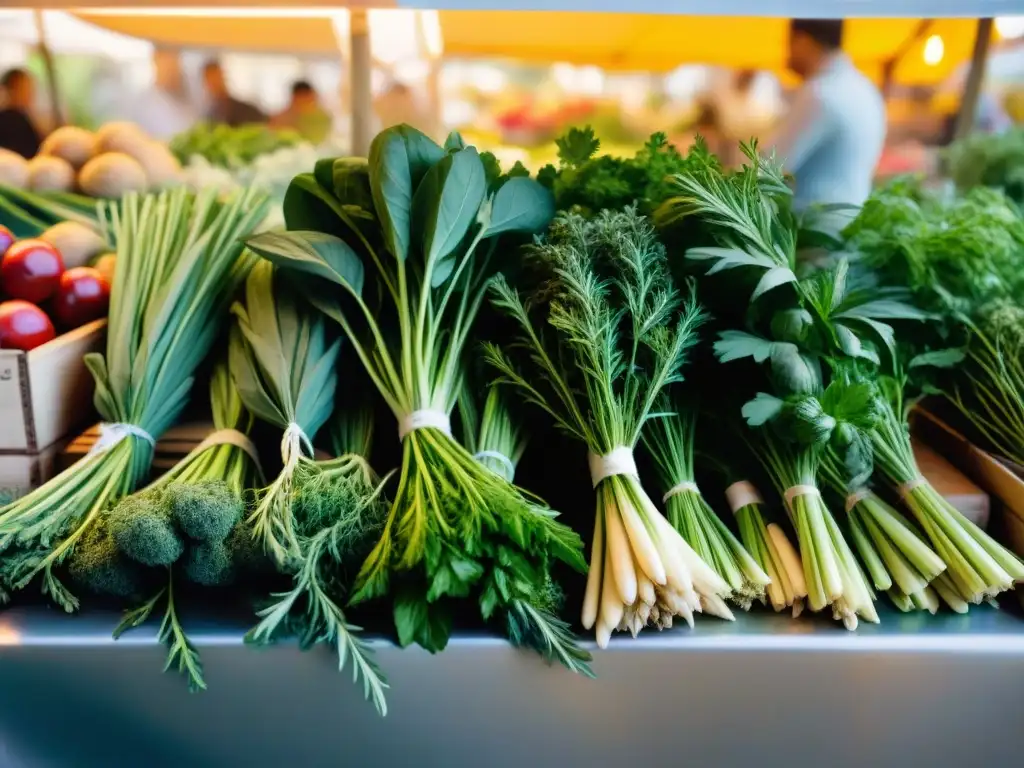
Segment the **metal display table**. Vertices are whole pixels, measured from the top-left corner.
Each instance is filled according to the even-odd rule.
[[[964,616],[883,615],[883,624],[848,633],[818,618],[796,620],[756,610],[731,624],[704,618],[696,628],[618,638],[595,658],[596,681],[573,676],[488,636],[459,636],[438,656],[376,640],[379,660],[393,681],[387,719],[379,718],[324,648],[304,653],[289,643],[258,652],[241,645],[244,622],[221,619],[188,623],[206,667],[209,692],[189,695],[182,679],[161,672],[164,649],[156,647],[154,628],[138,630],[115,643],[110,638],[114,614],[67,617],[43,608],[15,609],[0,614],[0,766],[7,768],[233,767],[412,766],[416,768],[618,766],[807,766],[892,768],[1020,765],[1024,744],[1024,619],[985,607]]]

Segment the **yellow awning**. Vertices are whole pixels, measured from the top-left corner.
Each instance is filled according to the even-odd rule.
[[[330,19],[325,16],[264,17],[162,15],[134,14],[128,9],[123,14],[75,12],[75,16],[105,29],[150,41],[157,45],[178,48],[231,49],[256,53],[292,53],[336,58],[339,51],[339,43]]]
[[[668,72],[682,64],[693,63],[784,71],[788,20],[779,18],[658,16],[635,14],[546,12],[441,11],[440,22],[446,56],[499,58],[536,63],[563,62],[581,65],[594,65],[611,70]],[[869,76],[881,80],[882,65],[898,51],[907,53],[895,71],[896,82],[911,84],[930,84],[942,81],[960,64],[970,58],[977,22],[970,19],[939,19],[932,21],[923,38],[910,45],[922,22],[915,19],[852,19],[846,21],[846,51]],[[941,37],[942,56],[935,64],[924,61],[926,39],[934,35]]]

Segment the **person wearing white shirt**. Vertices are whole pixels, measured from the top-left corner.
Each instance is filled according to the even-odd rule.
[[[794,207],[799,211],[815,204],[862,204],[870,194],[874,172],[882,152],[886,129],[885,102],[878,88],[858,70],[842,51],[843,22],[838,20],[793,19],[790,23],[788,67],[804,80],[787,114],[769,144],[783,162],[785,170],[794,176]]]

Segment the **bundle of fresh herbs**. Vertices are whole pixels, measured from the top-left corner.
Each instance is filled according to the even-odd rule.
[[[269,486],[259,492],[256,506],[249,519],[253,534],[278,565],[284,566],[300,553],[291,515],[293,483],[300,465],[314,464],[312,440],[333,411],[338,373],[337,364],[341,340],[330,338],[323,315],[302,300],[269,262],[259,262],[252,269],[246,282],[245,301],[231,306],[237,322],[232,329],[229,352],[231,375],[247,409],[259,419],[282,430],[281,451],[282,470]]]
[[[511,483],[515,478],[516,468],[526,449],[528,438],[524,425],[515,419],[506,402],[507,394],[497,385],[486,386],[482,408],[477,401],[478,396],[469,383],[464,383],[458,402],[458,413],[462,443],[476,460]],[[550,572],[544,591],[513,604],[506,617],[506,633],[514,645],[533,648],[549,660],[559,662],[571,670],[590,676],[591,654],[579,647],[568,625],[559,618],[564,602],[564,594]]]
[[[145,622],[162,601],[165,607],[159,638],[170,646],[165,670],[175,665],[188,677],[191,690],[206,689],[198,653],[189,641],[179,619],[174,586],[186,581],[206,587],[230,585],[252,557],[250,535],[241,517],[252,488],[262,479],[257,454],[247,435],[251,422],[231,381],[226,364],[215,366],[209,387],[214,431],[183,459],[146,488],[121,500],[83,536],[69,560],[70,576],[97,593],[136,598],[149,589],[154,592],[137,607],[127,612],[114,637]]]
[[[398,421],[403,463],[384,531],[360,571],[353,602],[392,595],[398,639],[403,646],[415,642],[433,652],[444,648],[450,635],[456,602],[468,598],[476,601],[483,620],[502,618],[549,587],[549,563],[556,558],[583,571],[580,537],[555,520],[554,514],[479,462],[451,437],[450,417],[460,389],[465,354],[486,289],[493,276],[518,254],[517,237],[543,230],[552,215],[551,195],[530,178],[496,176],[487,172],[479,154],[454,133],[443,148],[409,126],[395,126],[374,138],[368,161],[345,159],[320,161],[313,172],[295,177],[285,198],[286,233],[266,234],[249,241],[253,250],[287,270],[316,278],[306,289],[313,303],[342,327],[371,380]]]
[[[749,552],[770,580],[765,590],[765,596],[776,612],[792,607],[793,617],[800,616],[807,593],[800,557],[781,525],[773,521],[768,522],[762,509],[765,503],[763,498],[755,486],[747,480],[738,480],[727,486],[725,493],[729,505],[736,519],[741,539]]]
[[[358,567],[379,537],[387,512],[382,483],[370,467],[368,457],[372,442],[373,420],[371,410],[361,406],[337,411],[329,427],[334,458],[314,462],[305,460],[296,467],[298,477],[289,499],[291,529],[296,548],[285,569],[292,577],[292,589],[272,595],[272,601],[258,612],[260,622],[245,636],[248,643],[264,645],[283,635],[296,635],[304,649],[323,642],[336,648],[341,670],[351,657],[354,683],[362,676],[365,697],[372,700],[380,715],[386,714],[386,680],[373,658],[373,650],[358,636],[361,628],[349,623],[342,608],[356,576]]]
[[[775,160],[759,156],[755,144],[744,146],[749,163],[737,172],[724,172],[715,161],[692,164],[688,173],[674,177],[677,194],[660,206],[658,219],[664,229],[696,217],[715,246],[690,248],[685,258],[698,265],[710,265],[700,283],[710,297],[727,285],[714,307],[723,306],[715,352],[722,364],[745,359],[769,364],[765,387],[741,407],[748,425],[759,429],[754,450],[784,498],[799,540],[809,604],[814,611],[832,604],[834,615],[852,629],[858,616],[877,622],[869,586],[839,528],[822,500],[816,479],[824,450],[832,447],[851,465],[871,473],[867,434],[877,417],[871,384],[852,380],[844,368],[862,361],[878,361],[877,345],[892,345],[893,329],[885,322],[894,318],[918,319],[924,314],[880,291],[849,284],[846,262],[799,280],[796,273],[797,220],[790,207],[791,193]],[[748,295],[749,305],[736,305],[736,292]]]
[[[665,134],[656,132],[632,158],[622,158],[600,153],[600,141],[590,127],[582,129],[573,128],[557,141],[559,166],[547,165],[538,173],[538,181],[551,190],[558,210],[571,210],[586,216],[594,215],[602,210],[620,210],[631,205],[637,205],[642,213],[649,214],[652,201],[660,201],[669,194],[668,181],[672,175],[684,171],[689,160],[667,141]]]
[[[59,580],[55,570],[114,501],[133,491],[148,475],[155,439],[174,423],[186,405],[196,369],[216,339],[233,293],[251,266],[241,242],[265,216],[264,196],[251,190],[220,203],[213,193],[194,196],[183,189],[142,197],[132,194],[106,211],[118,250],[110,307],[106,355],[89,354],[84,359],[96,382],[94,402],[104,422],[99,440],[88,456],[33,492],[0,509],[0,539],[2,584],[20,589],[41,573],[44,591],[69,612],[79,603]]]
[[[694,468],[694,446],[697,420],[694,412],[683,407],[674,408],[666,398],[660,404],[659,410],[668,414],[651,422],[644,435],[644,441],[655,462],[665,492],[663,500],[669,520],[705,563],[713,569],[730,587],[729,600],[746,610],[754,600],[764,601],[770,578],[727,526],[708,505],[695,481]]]
[[[693,612],[704,611],[730,619],[732,615],[721,596],[729,594],[729,585],[710,569],[659,512],[640,483],[633,453],[658,399],[669,385],[682,380],[682,367],[704,316],[697,302],[674,288],[668,273],[666,254],[649,221],[632,207],[618,212],[604,211],[589,221],[577,214],[561,214],[551,226],[544,241],[531,248],[540,283],[524,297],[503,279],[494,284],[494,304],[519,324],[518,338],[504,348],[488,345],[488,357],[501,373],[503,382],[517,386],[527,400],[549,413],[561,429],[586,444],[597,503],[594,538],[582,620],[587,630],[595,626],[599,646],[606,646],[613,630],[630,630],[634,635],[649,622],[665,628],[679,615],[692,624]],[[525,360],[511,358],[523,350]]]

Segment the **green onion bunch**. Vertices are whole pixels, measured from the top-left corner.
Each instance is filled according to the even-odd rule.
[[[879,399],[882,417],[872,434],[875,462],[882,475],[896,488],[903,502],[927,537],[934,551],[945,562],[948,580],[944,579],[942,586],[948,591],[950,585],[956,590],[946,600],[951,606],[960,607],[961,603],[979,603],[1013,587],[1024,578],[1024,563],[956,509],[921,475],[914,456],[907,420],[907,410],[904,399],[904,383],[895,378],[882,378],[880,382],[882,395]]]
[[[644,441],[653,458],[665,492],[663,499],[668,519],[702,560],[716,572],[730,587],[729,600],[747,611],[754,600],[764,601],[766,588],[771,580],[764,570],[705,500],[695,481],[693,461],[697,417],[692,411],[680,407],[672,414],[667,399],[661,410],[669,414],[652,421],[644,436]]]
[[[678,615],[692,625],[693,613],[703,611],[732,620],[732,614],[722,598],[730,592],[729,585],[703,562],[654,505],[640,482],[633,455],[647,421],[656,416],[655,404],[669,385],[682,380],[682,368],[704,316],[698,303],[675,288],[668,274],[666,254],[649,221],[632,209],[603,212],[588,221],[578,214],[560,214],[530,256],[540,278],[536,289],[521,292],[502,279],[494,282],[494,305],[519,325],[514,342],[503,346],[487,345],[487,357],[501,373],[501,381],[515,386],[529,402],[547,412],[560,428],[586,445],[597,500],[594,537],[582,618],[585,629],[596,628],[598,646],[607,646],[612,631],[630,630],[634,635],[648,623],[667,628]]]
[[[901,611],[926,610],[934,614],[939,606],[939,595],[953,597],[945,588],[944,580],[933,588],[931,584],[945,571],[946,565],[906,520],[872,490],[865,477],[849,477],[839,456],[833,451],[828,451],[821,466],[821,473],[827,484],[843,497],[850,537],[875,589],[886,593]],[[960,609],[962,600],[946,600],[955,609]]]
[[[766,515],[764,498],[752,483],[745,480],[739,480],[730,484],[725,491],[728,503],[736,519],[742,542],[759,566],[768,576],[770,580],[765,590],[765,598],[777,613],[791,607],[794,618],[800,615],[807,593],[800,556],[792,544],[782,526]]]
[[[85,361],[96,382],[94,403],[104,421],[98,443],[84,459],[26,496],[0,509],[0,581],[5,587],[21,589],[41,573],[44,592],[69,612],[79,604],[54,572],[113,503],[135,490],[148,476],[156,439],[176,421],[188,402],[195,370],[213,345],[233,294],[252,264],[240,243],[264,217],[267,202],[262,193],[244,191],[221,203],[212,191],[195,195],[180,189],[149,196],[127,195],[120,205],[106,208],[107,225],[118,248],[110,305],[106,354],[88,354]]]
[[[308,299],[340,325],[378,392],[397,420],[403,458],[387,521],[358,577],[353,603],[391,595],[398,640],[403,646],[414,642],[433,652],[446,647],[457,602],[474,600],[484,621],[499,618],[547,587],[550,562],[557,559],[583,570],[580,537],[554,519],[554,514],[479,462],[452,437],[450,421],[463,378],[464,360],[486,289],[496,272],[517,258],[519,238],[543,230],[553,214],[550,194],[526,176],[501,176],[455,133],[442,146],[405,125],[388,128],[373,140],[368,160],[328,159],[293,180],[283,203],[288,232],[262,235],[249,241],[251,248],[287,272],[304,274]]]

